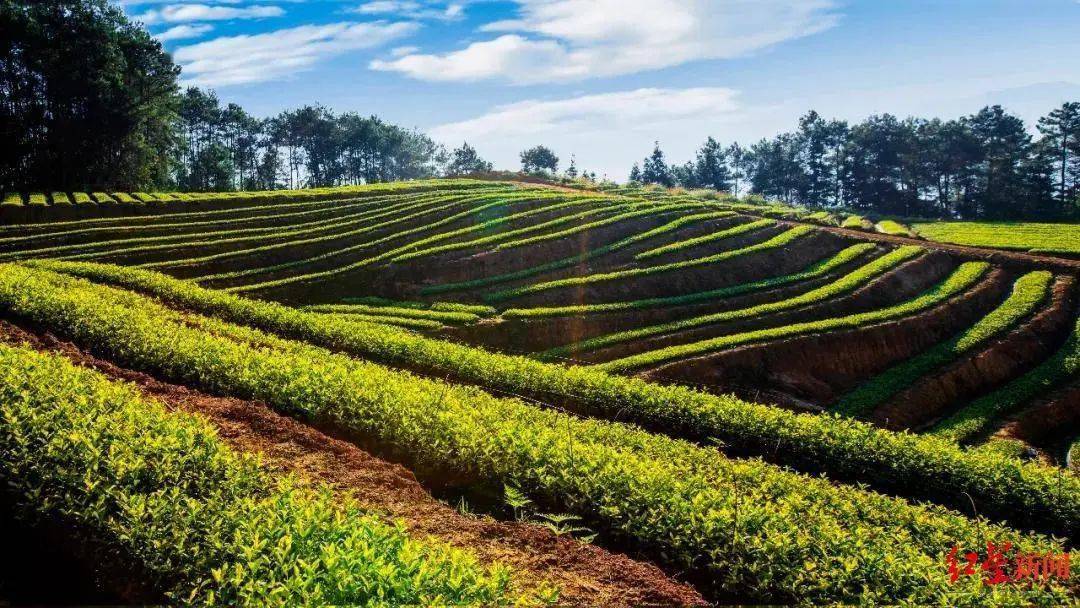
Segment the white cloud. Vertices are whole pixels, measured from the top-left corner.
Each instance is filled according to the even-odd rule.
[[[163,42],[183,39],[196,38],[213,30],[213,26],[209,24],[185,24],[172,27],[154,36],[159,40]]]
[[[726,127],[741,119],[742,111],[735,90],[719,87],[680,89],[648,88],[610,93],[594,94],[556,100],[528,100],[494,108],[487,113],[471,119],[440,125],[428,131],[434,138],[453,147],[467,140],[501,168],[517,168],[517,153],[526,147],[538,144],[547,145],[563,156],[564,166],[573,152],[577,155],[579,166],[607,173],[621,180],[631,165],[650,151],[654,139],[661,139],[670,160],[685,160],[708,134],[716,135]]]
[[[415,32],[420,25],[412,22],[380,22],[363,23],[345,22],[322,25],[308,25],[251,35],[224,37],[180,48],[175,51],[174,57],[181,64],[187,84],[206,86],[220,86],[276,80],[307,69],[323,59],[350,51],[377,47]]]
[[[619,75],[672,66],[696,60],[729,58],[743,55],[781,42],[823,31],[838,22],[833,0],[519,0],[519,18],[486,24],[482,31],[502,34],[495,38],[472,43],[461,49],[443,54],[413,54],[390,61],[373,61],[372,69],[400,72],[425,81],[503,79],[522,84],[577,80]]]
[[[220,6],[213,6],[205,4],[171,4],[160,9],[152,9],[134,18],[148,25],[159,23],[178,23],[198,21],[241,19],[252,19],[281,16],[286,13],[281,7],[270,5],[256,5],[244,7]]]
[[[373,0],[360,5],[349,12],[367,15],[380,15],[391,14],[401,17],[412,19],[434,19],[446,21],[458,20],[464,17],[464,5],[459,2],[451,2],[447,3],[430,1],[424,2],[416,0]]]
[[[418,47],[412,46],[400,46],[394,48],[390,50],[390,55],[394,57],[399,57],[404,56],[415,53],[419,50]]]

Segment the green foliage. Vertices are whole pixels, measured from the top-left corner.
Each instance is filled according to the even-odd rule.
[[[1061,545],[1038,535],[1024,535],[984,520],[972,520],[942,508],[921,505],[781,469],[755,460],[731,460],[717,452],[617,423],[578,419],[512,399],[496,398],[474,388],[446,384],[263,334],[260,347],[228,337],[235,326],[204,318],[193,328],[175,313],[143,297],[37,270],[10,265],[0,268],[0,308],[86,344],[126,365],[218,392],[263,400],[277,409],[330,424],[357,438],[369,438],[393,447],[416,463],[454,471],[498,487],[511,485],[653,552],[661,561],[711,582],[718,590],[764,602],[925,603],[974,606],[995,603],[1062,604],[1072,600],[1068,590],[1058,585],[986,587],[976,576],[951,584],[942,562],[947,546],[977,547],[987,537],[1010,542],[1020,551],[1062,551]]]
[[[74,204],[79,205],[93,204],[94,200],[90,196],[88,193],[82,192],[73,192],[72,195],[72,200]]]
[[[468,312],[428,310],[404,307],[384,306],[376,306],[357,304],[324,304],[303,307],[303,310],[322,313],[353,314],[364,315],[372,317],[384,316],[402,318],[425,319],[451,324],[459,324],[475,322],[480,319],[479,315]]]
[[[53,192],[49,194],[53,205],[70,206],[72,203],[67,194],[63,192]]]
[[[746,308],[681,319],[671,322],[637,328],[596,337],[546,351],[539,356],[547,359],[562,358],[575,353],[585,352],[631,341],[723,322],[758,317],[818,303],[855,290],[899,265],[923,253],[923,248],[908,246],[892,251],[862,266],[826,285],[787,299],[773,301]]]
[[[967,262],[959,267],[949,278],[917,297],[900,304],[868,312],[728,335],[686,344],[682,344],[659,349],[606,362],[596,367],[606,371],[625,372],[646,367],[652,367],[676,360],[716,352],[741,345],[802,335],[855,328],[903,317],[927,309],[963,292],[983,277],[989,267],[986,262]]]
[[[523,357],[498,354],[451,342],[435,340],[386,327],[324,318],[273,303],[246,299],[151,272],[105,265],[34,261],[34,265],[144,292],[170,305],[262,329],[396,367],[407,368],[504,392],[527,395],[546,401],[554,399],[584,414],[633,422],[674,435],[703,441],[720,441],[734,451],[773,459],[800,470],[827,473],[831,478],[863,483],[890,493],[934,501],[966,512],[970,507],[969,496],[978,503],[979,512],[1026,527],[1072,536],[1080,528],[1080,481],[1053,468],[959,448],[957,444],[932,437],[890,432],[853,419],[826,415],[804,414],[677,386],[663,386],[605,373],[589,367],[565,367]]]
[[[970,246],[992,247],[1046,253],[1064,253],[1075,254],[1080,253],[1080,224],[1027,223],[1009,222],[936,222],[915,224],[915,228],[921,236],[931,240]]]
[[[454,283],[431,286],[424,289],[421,293],[428,295],[473,289],[524,278],[576,265],[602,255],[620,250],[633,244],[675,231],[686,226],[705,220],[723,218],[733,216],[734,212],[725,211],[685,215],[666,224],[587,251],[574,256],[509,273]]]
[[[409,538],[403,528],[361,510],[353,501],[320,487],[304,488],[287,478],[275,479],[261,469],[255,459],[234,453],[219,440],[210,425],[193,416],[168,412],[161,404],[145,399],[131,387],[110,382],[96,372],[74,366],[64,358],[0,344],[0,478],[19,512],[29,521],[47,520],[77,529],[103,549],[94,555],[104,567],[123,568],[131,564],[171,602],[199,605],[248,606],[411,604],[510,604],[508,571],[500,567],[485,569],[463,551]],[[124,562],[114,562],[116,554],[128,556]]]
[[[775,225],[773,220],[764,219],[744,223],[708,234],[693,238],[674,242],[639,253],[634,258],[639,261],[645,260],[694,247],[703,244],[725,239]]]
[[[846,248],[835,255],[811,264],[805,271],[717,289],[666,297],[660,297],[618,302],[551,307],[543,307],[508,309],[501,314],[505,318],[540,318],[626,311],[640,309],[681,306],[719,299],[770,288],[823,276],[844,265],[853,261],[875,249],[875,245],[868,243],[861,243]]]
[[[1036,271],[1025,275],[1017,280],[1009,297],[996,308],[957,336],[938,344],[930,349],[891,368],[866,382],[844,397],[833,407],[835,412],[856,417],[865,414],[933,370],[941,367],[1008,330],[1033,313],[1036,308],[1047,299],[1053,277],[1048,271]]]
[[[903,236],[910,237],[915,235],[910,228],[900,223],[893,220],[884,220],[877,223],[875,226],[876,231],[887,235],[896,236]]]
[[[119,203],[124,204],[133,204],[135,205],[142,204],[142,202],[134,197],[127,193],[121,192],[114,192],[109,195]]]
[[[33,207],[44,207],[48,205],[48,201],[46,195],[42,193],[30,193],[28,197],[27,204]]]
[[[874,230],[874,224],[860,215],[848,215],[839,226],[845,228],[872,231]]]
[[[781,248],[802,237],[812,233],[814,229],[808,226],[797,226],[763,242],[738,249],[721,252],[717,254],[666,264],[560,279],[497,292],[484,298],[490,302],[498,302],[553,289],[617,280],[622,280],[691,268],[699,266],[717,263],[738,257],[767,250]]]
[[[1025,403],[1080,374],[1080,318],[1078,318],[1065,344],[1053,355],[1028,372],[997,390],[975,400],[941,421],[931,430],[930,434],[957,442],[971,441],[987,429],[993,420],[1013,412]]]
[[[0,206],[9,207],[22,207],[23,203],[22,196],[17,192],[6,192],[0,202]]]

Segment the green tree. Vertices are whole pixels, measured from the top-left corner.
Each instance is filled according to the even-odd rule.
[[[628,178],[629,182],[636,184],[642,183],[642,175],[641,170],[638,163],[634,163],[631,170]]]
[[[106,0],[36,0],[32,2],[4,0],[0,3],[0,126],[0,189],[81,190],[92,188],[138,189],[164,187],[170,180],[170,157],[175,147],[173,124],[175,119],[178,69],[158,42]]]
[[[459,148],[455,149],[452,153],[450,163],[446,170],[447,175],[468,175],[493,171],[493,164],[484,160],[480,157],[475,149],[466,142]]]
[[[529,174],[542,173],[546,173],[555,174],[557,171],[559,159],[552,151],[543,145],[539,145],[521,152],[520,156],[522,171]]]
[[[750,160],[750,156],[747,151],[739,143],[735,142],[726,149],[726,154],[730,164],[731,178],[733,189],[732,193],[737,197],[741,194],[741,181],[747,177],[751,169]]]
[[[1038,121],[1037,127],[1053,156],[1053,162],[1056,166],[1055,195],[1063,209],[1069,200],[1080,194],[1080,102],[1067,102]]]
[[[1022,217],[1023,208],[1027,206],[1023,200],[1025,189],[1022,167],[1029,154],[1032,139],[1021,119],[1008,113],[999,105],[987,107],[964,119],[981,148],[981,156],[979,165],[978,190],[975,201],[978,217],[989,219],[1006,219]]]
[[[711,135],[698,151],[696,157],[693,171],[696,183],[694,187],[703,187],[721,191],[730,191],[732,187],[731,183],[732,179],[731,173],[727,165],[727,152]]]
[[[570,164],[565,172],[566,177],[572,180],[577,178],[579,174],[576,164],[576,157],[572,153]]]
[[[663,153],[657,140],[654,146],[654,150],[652,154],[645,159],[641,172],[641,179],[642,183],[651,184],[657,184],[668,187],[674,186],[674,177],[670,168],[667,164]]]

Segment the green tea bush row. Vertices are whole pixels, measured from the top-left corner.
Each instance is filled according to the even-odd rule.
[[[875,226],[876,231],[886,235],[897,236],[905,236],[910,237],[915,235],[910,228],[900,223],[893,220],[884,220],[877,223]]]
[[[229,287],[228,291],[241,292],[263,290],[298,283],[324,279],[351,271],[407,253],[426,250],[433,244],[468,234],[490,230],[505,223],[560,209],[586,204],[595,199],[578,195],[570,196],[564,194],[530,193],[519,198],[503,197],[491,204],[496,207],[503,206],[513,202],[542,200],[554,203],[539,208],[523,211],[449,231],[435,234],[392,249],[367,258],[326,270],[239,286]],[[459,217],[452,217],[407,231],[408,234],[431,230],[455,221]],[[317,256],[321,258],[338,255],[356,248],[367,248],[375,242],[348,247]],[[380,240],[378,243],[402,237],[405,231]],[[483,208],[478,208],[463,213],[460,217],[477,214]],[[235,274],[226,276],[240,276]]]
[[[680,241],[673,242],[662,246],[639,253],[635,256],[635,260],[641,261],[661,256],[666,254],[683,250],[703,244],[710,243],[754,231],[763,228],[772,226],[776,224],[775,220],[764,219],[744,223],[708,234]]]
[[[635,235],[630,236],[589,250],[577,255],[517,271],[484,278],[431,286],[423,289],[421,294],[428,295],[475,289],[537,275],[560,269],[574,266],[599,256],[614,252],[640,242],[669,233],[701,221],[730,217],[736,214],[729,211],[719,211],[686,215],[675,219],[668,223]]]
[[[536,232],[542,232],[550,228],[572,223],[612,211],[617,211],[623,206],[615,203],[601,205],[581,211],[561,215],[545,221],[515,229],[503,231],[470,240],[455,242],[401,254],[390,259],[394,262],[401,262],[446,252],[479,247],[514,239],[519,236]]]
[[[270,302],[247,299],[152,272],[100,264],[35,261],[33,265],[145,293],[178,308],[220,318],[390,365],[560,404],[595,417],[625,420],[703,442],[719,441],[731,452],[764,457],[804,471],[825,473],[834,479],[862,483],[893,493],[936,502],[962,510],[970,509],[969,495],[982,514],[1011,521],[1018,526],[1072,536],[1080,531],[1080,478],[1062,475],[1059,469],[964,449],[952,442],[908,433],[895,433],[848,417],[799,413],[684,387],[659,385],[582,366],[568,367],[416,335],[389,327],[325,318]]]
[[[368,198],[302,203],[303,207],[298,211],[289,206],[281,205],[269,207],[271,213],[214,219],[214,212],[178,214],[190,219],[190,221],[172,221],[160,223],[128,222],[118,225],[95,226],[48,231],[36,231],[31,234],[24,234],[16,236],[0,237],[0,244],[9,244],[90,234],[105,233],[111,235],[172,228],[191,229],[199,227],[225,227],[238,224],[272,220],[290,220],[366,207],[394,200],[403,200],[389,197]],[[129,219],[163,218],[168,216],[133,216]],[[84,243],[82,247],[92,247],[99,243]],[[234,216],[237,210],[231,208],[228,212]],[[127,241],[119,240],[114,242],[124,243]]]
[[[96,243],[55,247],[46,252],[35,250],[34,254],[51,253],[61,249],[77,251],[76,253],[60,256],[48,256],[69,260],[90,259],[103,255],[112,255],[126,253],[145,253],[153,251],[173,250],[284,239],[294,240],[305,235],[316,235],[357,226],[362,227],[379,218],[396,215],[433,205],[436,201],[426,198],[416,200],[402,201],[369,210],[365,204],[355,207],[350,206],[346,215],[282,225],[254,228],[237,228],[199,233],[195,235],[187,234],[130,238],[118,241],[100,241]],[[87,249],[104,249],[101,251],[84,251]]]
[[[503,311],[502,316],[506,318],[539,318],[595,314],[653,308],[680,306],[699,303],[767,289],[823,276],[865,255],[877,247],[871,243],[860,243],[846,248],[830,257],[811,264],[805,271],[717,289],[678,295],[617,302],[563,306],[520,308],[513,308]]]
[[[502,291],[486,296],[488,302],[498,302],[553,289],[617,280],[622,280],[680,270],[722,262],[730,259],[763,251],[785,247],[800,238],[814,232],[814,228],[807,226],[797,226],[763,242],[738,249],[721,252],[717,254],[666,264],[554,280]]]
[[[809,334],[847,330],[896,319],[926,310],[964,292],[982,278],[990,266],[984,262],[968,262],[963,264],[946,280],[917,297],[900,304],[868,312],[740,333],[658,349],[610,361],[597,365],[600,369],[611,372],[625,372],[646,367],[652,367],[675,360],[717,352],[742,345]]]
[[[768,302],[751,307],[692,317],[600,336],[546,351],[541,354],[542,358],[561,358],[575,352],[585,352],[613,345],[713,324],[758,317],[818,303],[854,291],[899,265],[922,254],[924,250],[918,247],[908,246],[896,249],[860,267],[830,283],[790,298]]]
[[[573,418],[514,399],[496,398],[476,388],[447,384],[294,343],[276,350],[255,347],[169,319],[169,312],[147,298],[41,271],[8,265],[0,271],[0,308],[90,346],[122,364],[221,393],[260,399],[280,410],[329,424],[356,438],[376,440],[421,465],[454,472],[492,486],[513,485],[534,498],[580,516],[599,529],[702,581],[710,590],[766,602],[839,603],[896,603],[974,605],[1017,603],[1062,604],[1073,599],[1060,585],[987,587],[977,576],[950,583],[943,562],[949,546],[979,547],[986,538],[1012,543],[1018,551],[1061,552],[1060,544],[932,506],[924,506],[789,471],[757,460],[733,461],[718,452],[618,423]]]
[[[1036,397],[1080,375],[1080,318],[1078,318],[1065,344],[1053,355],[1028,372],[997,390],[973,401],[938,423],[928,434],[958,442],[971,441],[989,428],[993,421],[1016,410]]]
[[[555,240],[632,219],[651,216],[656,217],[667,213],[688,210],[700,210],[703,206],[698,203],[649,203],[645,204],[634,204],[628,208],[633,210],[577,226],[554,232],[501,243],[494,250],[502,250],[529,245],[539,242]]]
[[[376,307],[389,307],[408,308],[416,310],[425,310],[469,313],[481,317],[490,317],[496,315],[498,311],[494,307],[483,305],[454,302],[435,302],[431,303],[416,301],[403,301],[374,296],[346,297],[341,302],[347,304],[358,304]]]
[[[409,213],[390,212],[371,219],[381,219],[381,221],[369,222],[343,232],[329,232],[306,238],[287,240],[172,261],[155,262],[139,265],[145,268],[165,268],[184,265],[196,265],[265,253],[283,249],[289,249],[345,239],[350,239],[386,228],[415,221],[430,215],[451,212],[462,207],[466,209],[420,226],[397,231],[388,236],[369,241],[362,241],[354,245],[336,248],[313,256],[269,266],[259,266],[243,270],[200,276],[196,280],[204,281],[252,275],[306,265],[322,259],[377,245],[386,241],[423,230],[427,227],[446,223],[473,213],[505,204],[506,198],[498,197],[495,202],[483,203],[490,198],[486,194],[475,196],[449,196],[432,200],[418,207],[410,207]]]
[[[482,317],[472,312],[445,311],[389,306],[377,306],[358,304],[323,304],[303,307],[302,309],[313,312],[348,314],[361,314],[375,316],[388,316],[404,318],[427,319],[454,324],[477,322]]]
[[[93,543],[98,566],[137,569],[141,578],[171,603],[234,606],[457,604],[507,604],[516,599],[508,591],[509,573],[504,567],[484,568],[465,552],[429,542],[410,539],[403,529],[361,509],[349,498],[335,496],[326,488],[300,486],[288,478],[274,478],[259,467],[256,459],[233,452],[220,441],[209,424],[189,415],[172,413],[127,385],[110,382],[96,372],[77,367],[60,356],[37,353],[27,348],[0,345],[0,476],[20,516],[29,523],[45,520],[79,529],[82,539]]]
[[[1004,302],[977,322],[956,336],[879,374],[843,397],[833,408],[837,413],[853,416],[864,415],[928,373],[943,366],[1010,329],[1033,312],[1049,295],[1053,275],[1046,271],[1037,271],[1026,274],[1016,281],[1011,294]]]

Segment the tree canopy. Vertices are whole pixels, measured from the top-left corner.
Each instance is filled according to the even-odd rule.
[[[535,173],[548,172],[552,174],[556,173],[558,168],[559,158],[548,148],[542,145],[539,145],[521,152],[520,156],[522,171],[526,173]]]

